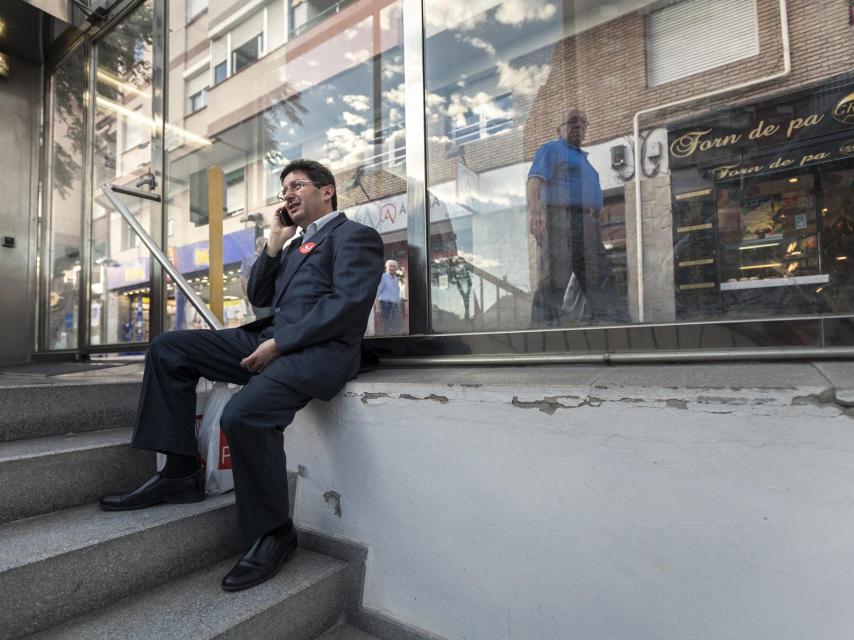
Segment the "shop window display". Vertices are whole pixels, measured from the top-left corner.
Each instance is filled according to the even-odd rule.
[[[723,3],[712,12],[697,2],[668,3],[674,13],[690,17],[694,43],[677,39],[662,19],[655,34],[646,29],[652,17],[661,18],[662,3],[578,3],[483,1],[455,10],[442,0],[425,0],[425,67],[433,330],[448,333],[777,318],[850,312],[848,195],[850,163],[854,161],[854,84],[849,74],[851,52],[812,51],[794,29],[793,47],[801,52],[799,73],[783,79],[784,26],[810,24],[839,32],[848,26],[831,21],[832,12],[818,6],[805,13],[797,2],[783,26],[779,2]],[[677,41],[683,50],[709,52],[726,23],[748,24],[750,46],[731,58],[695,68],[668,59],[680,72],[648,81],[648,53],[658,40]],[[779,81],[736,90],[737,85],[776,73]],[[640,137],[635,140],[633,116],[640,113]],[[718,89],[722,97],[690,100]],[[655,109],[675,101],[676,107]]]

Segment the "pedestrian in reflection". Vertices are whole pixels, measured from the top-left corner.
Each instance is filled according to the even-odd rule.
[[[380,282],[377,293],[377,298],[379,302],[383,329],[384,333],[389,334],[398,332],[399,328],[401,295],[399,281],[396,272],[400,265],[394,260],[386,260],[385,269]]]
[[[536,242],[535,258],[532,273],[533,290],[532,325],[536,327],[560,326],[575,322],[592,323],[625,322],[629,319],[625,303],[617,293],[615,277],[608,263],[601,237],[599,214],[604,204],[599,175],[581,148],[588,126],[588,119],[584,111],[578,108],[571,108],[565,112],[557,129],[558,138],[545,143],[536,151],[529,174],[526,189],[529,215],[529,230]]]
[[[239,275],[239,279],[242,291],[247,304],[251,309],[256,319],[267,317],[271,311],[270,307],[259,307],[252,305],[248,298],[247,287],[253,266],[261,253],[264,249],[267,243],[267,237],[261,236],[255,239],[255,249],[253,254],[248,254],[242,258]]]

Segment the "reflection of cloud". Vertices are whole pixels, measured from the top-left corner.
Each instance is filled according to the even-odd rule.
[[[429,108],[439,108],[443,107],[446,101],[446,98],[438,94],[434,93],[428,93],[426,97],[426,103]]]
[[[334,97],[330,96],[328,96],[325,101],[327,103],[325,104],[331,105],[335,103],[335,101]]]
[[[451,101],[447,108],[447,114],[453,121],[455,127],[461,127],[466,125],[465,114],[469,111],[469,106],[463,104],[462,100],[459,94],[453,94],[451,97]]]
[[[458,41],[467,43],[488,53],[493,56],[496,54],[496,49],[489,42],[477,37],[467,37],[459,33],[454,35]]]
[[[510,25],[519,25],[528,21],[540,21],[550,19],[556,14],[557,10],[554,4],[545,0],[504,0],[496,12],[495,17],[498,22]]]
[[[400,106],[405,106],[405,86],[402,82],[398,87],[383,92],[383,98],[387,101]]]
[[[357,165],[369,154],[371,146],[364,137],[345,127],[331,128],[326,131],[327,142],[323,145],[327,155],[327,161],[333,171]]]
[[[504,62],[499,62],[497,65],[499,72],[499,79],[498,86],[503,89],[511,91],[517,94],[528,95],[534,95],[546,80],[550,71],[550,65],[537,65],[523,66],[515,68]]]
[[[351,63],[356,64],[360,64],[368,60],[370,56],[370,52],[366,49],[360,49],[355,51],[347,51],[344,55],[344,59]]]
[[[543,21],[553,18],[557,13],[557,6],[549,0],[467,0],[463,2],[456,0],[431,0],[425,16],[428,37],[440,31],[450,30],[469,31],[479,27],[489,19],[489,10],[497,6],[493,20],[505,25],[520,26],[526,22]]]
[[[403,121],[404,117],[403,113],[396,107],[392,107],[389,111],[389,121],[393,124],[395,124]]]
[[[404,73],[404,68],[403,64],[394,63],[390,62],[384,62],[382,70],[383,76],[386,79],[391,79]]]
[[[345,122],[348,126],[358,126],[366,124],[367,120],[362,116],[346,111],[342,115]]]
[[[367,111],[370,107],[370,102],[368,96],[357,94],[349,94],[343,96],[342,99],[347,106],[356,111]]]
[[[354,28],[351,28],[346,30],[344,34],[348,41],[349,40],[353,40],[357,38],[360,34],[358,30]]]
[[[495,104],[493,96],[482,91],[472,96],[464,96],[462,99],[466,109],[478,115],[484,116],[488,119],[504,118],[508,118],[512,117],[512,110],[505,111]]]
[[[452,29],[472,30],[487,19],[486,11],[497,4],[497,0],[468,0],[464,2],[457,0],[431,0],[425,16],[428,33]]]

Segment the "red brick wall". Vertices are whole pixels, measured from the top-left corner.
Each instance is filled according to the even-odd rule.
[[[760,53],[754,57],[656,87],[646,86],[645,17],[642,12],[635,12],[562,41],[556,45],[539,51],[513,64],[533,64],[547,52],[551,73],[539,92],[525,124],[524,157],[529,160],[538,146],[554,136],[562,108],[578,104],[587,111],[590,122],[586,145],[631,133],[633,115],[640,110],[754,79],[783,70],[783,61],[778,0],[758,0]],[[697,103],[665,113],[659,113],[646,117],[640,124],[645,128],[660,124],[669,119],[724,106],[736,100],[746,101],[774,92],[795,88],[851,71],[854,66],[854,32],[848,23],[848,0],[789,0],[788,5],[793,70],[789,77],[736,95],[730,94],[716,100]]]

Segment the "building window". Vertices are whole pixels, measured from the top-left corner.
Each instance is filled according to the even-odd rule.
[[[228,173],[224,176],[226,189],[225,205],[226,215],[233,215],[242,212],[245,208],[245,190],[244,169],[242,168]]]
[[[208,68],[206,66],[202,71],[188,78],[185,83],[185,93],[187,97],[186,113],[191,114],[205,107],[207,103],[207,94],[209,74]]]
[[[238,72],[259,58],[262,50],[263,42],[263,33],[259,33],[246,42],[232,51],[231,58],[232,73]]]
[[[189,97],[189,109],[188,113],[193,113],[201,109],[206,106],[207,96],[207,89],[202,89],[202,90],[190,96]]]
[[[656,86],[699,73],[759,54],[757,9],[755,0],[722,0],[712,3],[702,0],[687,0],[650,14],[647,18],[647,80],[649,86]]]
[[[141,111],[141,107],[134,112],[134,116],[127,116],[122,119],[122,127],[124,144],[122,149],[126,152],[138,147],[147,141],[146,133],[146,129],[140,121]]]
[[[214,86],[224,81],[227,77],[227,62],[223,61],[215,66],[214,71],[214,76],[213,80]]]
[[[290,22],[292,26],[290,30],[292,35],[299,35],[307,31],[328,17],[338,12],[353,0],[292,0],[291,5],[291,20]]]
[[[190,22],[198,16],[208,8],[208,0],[187,0],[187,22]]]

